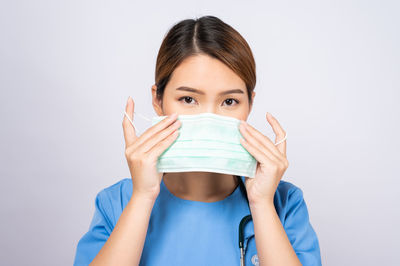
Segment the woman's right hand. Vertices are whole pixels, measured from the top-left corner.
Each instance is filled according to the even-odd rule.
[[[158,157],[174,142],[179,133],[177,129],[181,126],[181,122],[177,118],[177,114],[175,113],[165,118],[161,121],[149,128],[139,137],[136,136],[135,129],[125,115],[122,123],[125,141],[125,154],[131,175],[133,186],[133,194],[139,194],[153,199],[157,198],[160,191],[160,185],[163,174],[158,172],[156,166]],[[126,108],[126,112],[133,122],[134,106],[133,99],[129,96]]]

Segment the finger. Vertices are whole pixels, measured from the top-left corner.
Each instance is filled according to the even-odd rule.
[[[173,114],[168,116],[152,126],[145,131],[135,143],[134,146],[135,149],[140,146],[144,143],[149,139],[154,137],[154,135],[163,130],[167,127],[174,123],[178,115],[177,113],[173,113]]]
[[[124,117],[122,123],[124,136],[125,142],[125,147],[127,147],[133,144],[137,138],[136,133],[136,131],[132,121],[133,121],[134,105],[133,99],[129,96],[128,99],[126,106],[125,111]]]
[[[240,138],[240,142],[247,151],[261,164],[267,165],[270,164],[274,163],[275,161],[269,157],[264,153],[258,149],[258,147],[247,141],[243,138]]]
[[[270,139],[261,133],[260,132],[245,121],[242,122],[240,126],[240,130],[242,134],[246,134],[246,133],[255,138],[258,143],[257,147],[258,147],[265,152],[269,152],[273,154],[275,157],[280,158],[283,156],[281,153]]]
[[[274,162],[279,160],[279,157],[272,153],[270,149],[266,147],[258,140],[246,129],[242,127],[241,130],[242,135],[244,138],[244,140],[251,144],[255,147],[272,161],[274,161]],[[282,155],[278,155],[281,157],[282,157]]]
[[[277,119],[269,113],[267,112],[266,116],[267,120],[272,127],[276,136],[275,139],[275,143],[279,142],[279,141],[284,139],[286,137],[286,133],[281,126]],[[276,146],[285,157],[286,159],[286,144],[287,146],[286,139]]]
[[[150,138],[149,138],[141,144],[139,146],[135,146],[136,150],[142,153],[146,153],[158,143],[163,140],[176,130],[181,126],[181,121],[179,120],[174,120],[176,121],[165,129],[156,133]]]
[[[151,158],[154,160],[158,158],[171,144],[175,141],[179,134],[179,130],[175,130],[165,138],[152,147],[147,153],[148,154],[152,154],[150,155],[155,157]]]

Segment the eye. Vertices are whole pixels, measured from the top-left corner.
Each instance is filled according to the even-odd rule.
[[[237,105],[239,102],[238,100],[231,98],[227,99],[223,102],[225,103],[228,103],[228,106],[234,106],[230,103],[232,103],[232,100],[236,102]]]
[[[189,96],[184,96],[178,99],[180,101],[184,100],[184,103],[187,104],[191,104],[193,99],[193,101],[195,101],[194,98],[193,98]],[[227,103],[228,106],[234,106],[233,101],[236,102],[237,105],[239,102],[237,99],[229,98],[225,100],[224,103]]]
[[[194,101],[194,98],[193,98],[189,96],[185,96],[178,99],[180,101],[184,100],[184,103],[189,104],[190,104],[190,99],[191,101],[193,99]],[[189,102],[187,101],[188,99],[189,101]]]

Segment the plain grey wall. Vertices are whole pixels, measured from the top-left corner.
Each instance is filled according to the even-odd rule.
[[[399,5],[399,1],[278,1],[158,1],[47,1],[2,1],[0,9],[0,39],[1,181],[0,188],[1,220],[0,265],[72,265],[77,242],[87,230],[93,214],[95,196],[101,189],[129,176],[124,154],[124,141],[121,123],[127,98],[130,94],[136,102],[136,111],[151,117],[155,114],[151,105],[150,87],[154,82],[155,59],[163,37],[173,24],[183,19],[211,15],[217,16],[238,30],[246,39],[253,50],[257,66],[257,79],[255,105],[248,121],[267,134],[270,128],[265,118],[266,110],[276,116],[288,134],[287,149],[290,165],[283,179],[303,189],[312,224],[319,238],[323,265],[398,265],[398,248],[400,213],[398,194],[399,136]],[[144,130],[148,123],[137,117],[137,124]]]

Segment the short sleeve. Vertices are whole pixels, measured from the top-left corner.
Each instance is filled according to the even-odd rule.
[[[289,191],[285,217],[284,228],[291,243],[293,248],[302,264],[305,266],[321,266],[321,259],[319,243],[317,236],[309,220],[309,215],[307,207],[303,197],[303,193],[301,189],[297,187]]]
[[[95,207],[94,214],[91,221],[88,231],[82,236],[77,245],[75,257],[74,261],[74,265],[89,265],[101,249],[113,230],[113,222],[112,211],[109,200],[107,196],[107,193],[104,189],[98,193],[95,199]]]

